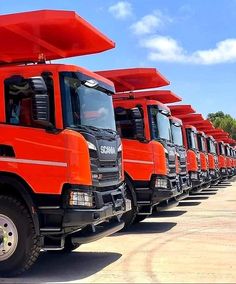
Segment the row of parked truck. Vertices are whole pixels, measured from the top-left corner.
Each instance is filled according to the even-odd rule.
[[[141,222],[155,211],[166,210],[191,194],[230,178],[236,174],[236,152],[232,145],[236,143],[223,130],[215,128],[189,105],[180,104],[181,98],[171,91],[157,88],[169,85],[169,81],[154,68],[139,68],[99,71],[93,72],[75,65],[51,64],[51,60],[101,52],[115,47],[113,42],[74,12],[45,10],[0,16],[0,34],[1,38],[0,53],[0,126],[2,134],[0,138],[0,276],[15,276],[29,269],[36,260],[41,250],[63,253],[71,252],[82,244],[92,242],[121,230],[125,230],[134,223]]]

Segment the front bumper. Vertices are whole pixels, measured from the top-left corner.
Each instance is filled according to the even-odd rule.
[[[202,187],[205,188],[209,188],[211,184],[211,178],[208,170],[203,170],[205,171],[201,171],[201,174],[203,182]]]
[[[201,187],[203,183],[203,179],[201,175],[201,172],[199,171],[197,172],[190,172],[190,181],[192,186],[190,190],[196,192],[196,191],[199,192],[202,190]]]
[[[190,180],[190,178],[188,174],[184,175],[179,175],[180,185],[182,191],[184,192],[188,192],[191,187]]]
[[[130,210],[131,210],[131,201],[125,198],[124,186],[123,185],[115,190],[107,191],[94,191],[95,208],[66,208],[63,220],[63,228],[74,227],[79,227],[77,228],[83,227],[89,224],[97,224],[110,219],[116,216],[121,215]]]
[[[209,172],[210,178],[211,176],[211,185],[217,185],[220,179],[220,175],[218,170],[214,169],[210,169]]]
[[[233,168],[229,168],[227,169],[228,171],[228,176],[229,178],[233,177],[234,173]]]
[[[153,207],[162,202],[173,198],[180,194],[178,184],[176,178],[170,178],[167,176],[155,176],[151,178],[153,179],[152,180],[149,188],[141,188],[136,186],[135,189],[137,200],[137,205],[139,214],[140,213],[149,215],[153,213],[152,212]],[[157,179],[161,180],[165,180],[165,182],[163,182],[166,186],[160,187],[162,186],[154,186],[157,185],[161,185],[162,183],[155,183]]]
[[[226,168],[221,168],[220,171],[220,179],[223,180],[227,179],[228,177],[228,172]]]

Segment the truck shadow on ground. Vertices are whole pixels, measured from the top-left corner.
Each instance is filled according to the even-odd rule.
[[[170,217],[176,217],[181,216],[186,213],[188,212],[184,210],[172,210],[168,211],[168,210],[166,211],[155,212],[148,218],[155,218]]]
[[[112,236],[112,237],[117,236],[131,234],[145,234],[162,233],[166,232],[170,230],[178,224],[175,222],[140,222],[140,223],[130,226],[127,230],[123,232],[119,232],[113,235]]]
[[[30,271],[24,274],[21,278],[5,279],[3,283],[52,283],[64,283],[68,281],[74,281],[83,279],[92,275],[105,268],[105,267],[118,260],[122,255],[118,253],[104,252],[81,252],[77,251],[69,254],[64,254],[62,255],[58,253],[53,254],[42,252],[37,262]],[[0,279],[0,283],[2,283],[1,278]]]
[[[180,207],[185,206],[197,206],[201,204],[201,202],[189,201],[181,201],[178,206]]]
[[[185,199],[187,201],[201,200],[205,200],[209,199],[209,196],[191,196]]]

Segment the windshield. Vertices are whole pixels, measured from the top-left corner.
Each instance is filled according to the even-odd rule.
[[[221,142],[220,147],[220,153],[221,155],[225,155],[225,148],[223,144]]]
[[[181,125],[177,125],[173,123],[171,123],[171,130],[173,142],[174,144],[179,146],[183,146],[183,139]]]
[[[198,145],[198,149],[202,152],[206,152],[206,149],[205,138],[200,134],[197,135]]]
[[[187,135],[188,147],[191,149],[198,149],[197,142],[197,135],[193,130],[189,129],[187,129]]]
[[[100,86],[100,81],[97,85],[95,80],[91,81],[92,78],[87,78],[84,81],[84,76],[79,73],[69,72],[64,72],[60,74],[60,80],[61,88],[63,99],[63,112],[64,122],[65,126],[70,127],[90,126],[103,129],[107,129],[116,130],[115,123],[111,92],[107,90]]]
[[[216,146],[214,142],[210,139],[208,139],[207,142],[208,152],[211,153],[216,154]]]
[[[153,106],[149,108],[150,122],[151,120],[151,127],[150,127],[152,139],[164,139],[170,141],[171,141],[171,136],[170,121],[168,115],[161,112],[156,106]]]
[[[230,157],[230,151],[228,146],[226,146],[226,153],[227,157]]]

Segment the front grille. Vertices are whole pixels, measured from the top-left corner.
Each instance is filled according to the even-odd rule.
[[[119,173],[117,172],[113,173],[107,172],[105,173],[103,173],[102,176],[101,180],[104,181],[109,181],[118,180],[119,178]]]
[[[91,165],[92,177],[93,185],[98,187],[103,186],[111,186],[117,184],[120,180],[121,166],[122,168],[121,159],[121,152],[118,152],[117,157],[117,159],[113,161],[107,160],[99,160],[99,158],[96,151],[92,150],[90,150],[90,157]]]
[[[169,167],[169,175],[176,175],[176,166],[175,161],[169,161],[168,165]]]

